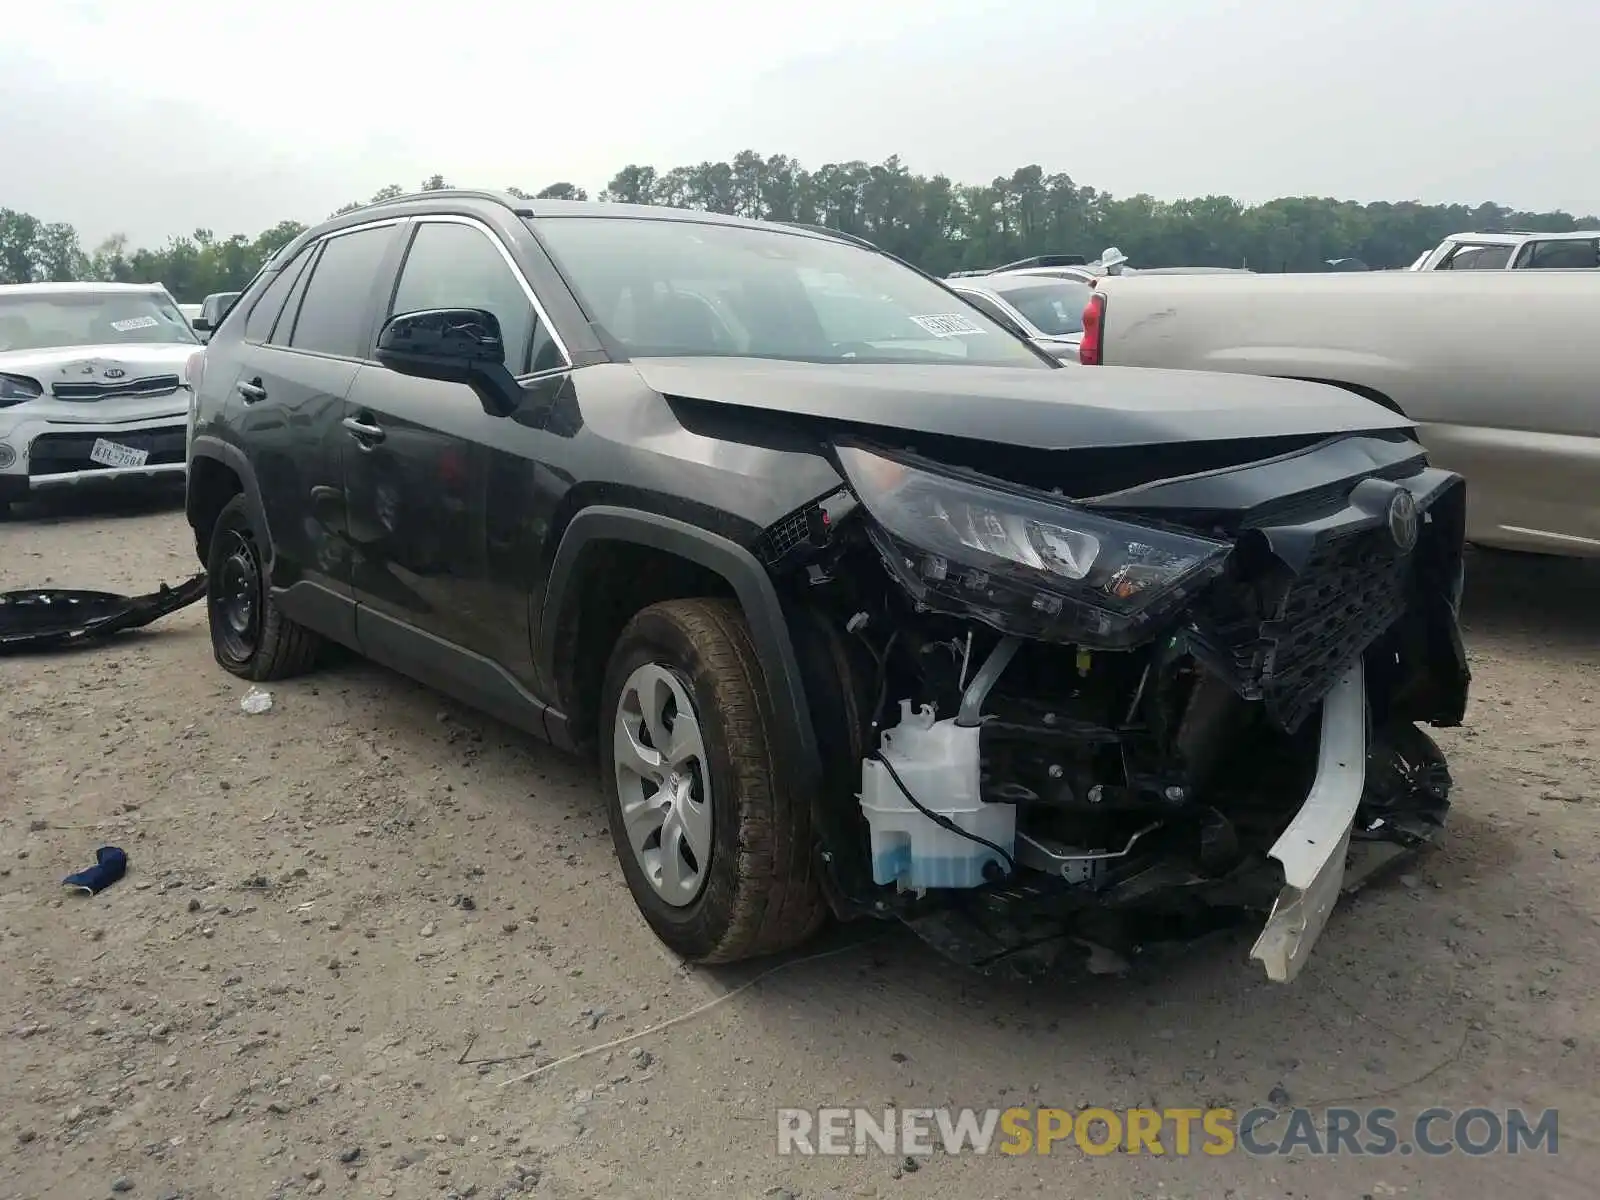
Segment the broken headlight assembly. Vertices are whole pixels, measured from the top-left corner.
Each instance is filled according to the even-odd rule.
[[[873,537],[890,568],[916,601],[927,608],[981,620],[1003,631],[1046,640],[1084,644],[1110,649],[1127,648],[1147,639],[1151,625],[1174,612],[1221,571],[1232,545],[1187,533],[1125,522],[1074,506],[1059,497],[946,470],[916,459],[843,443],[835,449],[851,487],[873,519]]]

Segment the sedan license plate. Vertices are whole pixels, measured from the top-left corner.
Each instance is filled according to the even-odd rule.
[[[149,456],[148,450],[116,443],[103,438],[97,438],[88,456],[92,462],[109,467],[136,468],[146,466]]]

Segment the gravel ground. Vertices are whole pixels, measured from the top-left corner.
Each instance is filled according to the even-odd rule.
[[[1442,734],[1459,782],[1450,834],[1436,849],[1340,908],[1301,981],[1284,989],[1261,979],[1241,933],[1118,978],[1031,988],[1002,986],[951,968],[901,930],[853,927],[824,937],[828,959],[797,962],[703,1015],[525,1081],[517,1077],[546,1060],[646,1029],[753,979],[763,968],[687,970],[659,948],[628,900],[605,828],[594,770],[383,670],[355,660],[274,688],[269,713],[242,713],[243,685],[212,663],[201,605],[97,649],[0,661],[0,1197],[233,1199],[283,1196],[651,1197],[694,1189],[714,1197],[1326,1197],[1593,1196],[1600,963],[1597,807],[1600,803],[1600,571],[1582,564],[1483,556],[1470,565],[1467,630],[1477,679],[1467,728]],[[1239,1108],[1292,1104],[1560,1108],[1559,1155],[1219,1158],[935,1156],[913,1171],[894,1158],[778,1158],[773,1109],[787,1105],[1228,1105]],[[0,589],[47,584],[142,591],[194,570],[187,527],[170,507],[77,503],[23,512],[0,528]],[[129,850],[129,878],[93,899],[59,885],[108,842]]]

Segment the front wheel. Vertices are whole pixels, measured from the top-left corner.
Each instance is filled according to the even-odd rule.
[[[232,674],[254,681],[283,679],[312,669],[322,642],[318,635],[286,617],[273,601],[267,587],[261,551],[244,498],[238,495],[222,509],[213,528],[207,560],[207,616],[216,661]]]
[[[748,627],[737,605],[723,600],[696,599],[662,602],[635,615],[614,647],[602,690],[601,763],[612,835],[629,889],[647,922],[666,945],[692,962],[727,962],[783,951],[809,938],[826,918],[823,896],[813,865],[811,824],[806,796],[794,794],[773,761],[771,734],[774,718]]]

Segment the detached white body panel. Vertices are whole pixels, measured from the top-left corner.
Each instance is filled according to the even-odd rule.
[[[1260,961],[1273,981],[1286,984],[1296,977],[1324,928],[1341,892],[1354,819],[1365,788],[1368,716],[1364,670],[1359,660],[1331,691],[1324,702],[1317,774],[1301,809],[1268,853],[1283,866],[1285,882],[1262,933],[1251,950],[1251,958]]]

